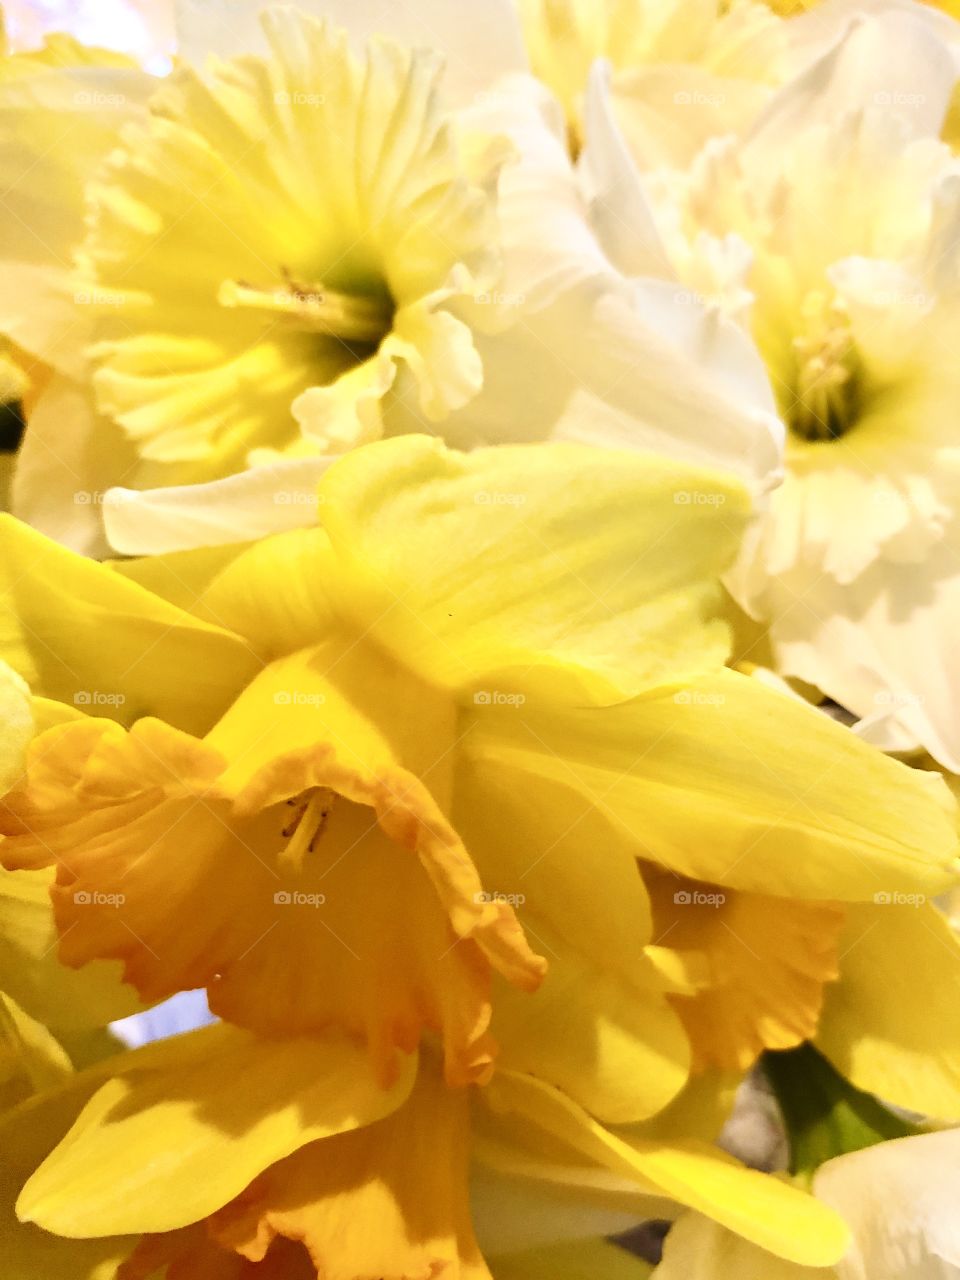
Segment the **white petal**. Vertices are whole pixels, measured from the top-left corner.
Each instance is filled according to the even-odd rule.
[[[135,455],[118,427],[96,413],[89,388],[62,375],[55,375],[35,403],[18,456],[11,491],[11,509],[13,514],[46,535],[82,554],[100,558],[108,551],[102,524],[103,490],[132,466]]]
[[[952,1130],[887,1142],[827,1162],[817,1173],[813,1184],[817,1197],[839,1211],[854,1231],[856,1247],[836,1268],[840,1280],[958,1280],[960,1276],[960,1218],[956,1210],[957,1187],[960,1183],[960,1131]]]
[[[674,279],[675,273],[655,222],[652,207],[613,113],[610,100],[610,67],[606,61],[597,61],[591,71],[584,106],[585,141],[580,160],[581,177],[590,205],[591,222],[602,247],[613,265],[625,275]]]
[[[880,710],[890,718],[887,731],[900,746],[919,744],[950,770],[960,772],[960,688],[956,679],[956,655],[960,646],[960,578],[957,574],[956,534],[947,544],[936,547],[921,565],[879,563],[843,587],[816,566],[799,565],[778,577],[766,600],[778,670],[815,685],[862,719],[869,720]]]
[[[666,1239],[662,1261],[653,1274],[654,1280],[837,1280],[834,1269],[808,1268],[777,1258],[701,1215],[690,1213],[680,1218],[673,1226]]]
[[[766,491],[779,475],[783,430],[772,408],[765,376],[748,338],[716,312],[709,313],[674,285],[656,281],[631,282],[608,280],[604,286],[592,282],[568,290],[551,306],[517,324],[509,333],[479,341],[485,374],[484,389],[466,409],[446,420],[443,436],[456,446],[563,438],[606,447],[643,449],[735,472],[758,494]]]
[[[107,537],[114,550],[126,555],[150,555],[246,541],[315,523],[317,512],[316,488],[323,471],[334,461],[333,457],[299,458],[256,468],[209,483],[146,490],[110,489],[105,496],[103,514]]]
[[[833,127],[848,112],[863,110],[895,115],[913,137],[936,137],[940,132],[956,79],[956,63],[945,45],[912,13],[890,11],[873,18],[855,18],[843,32],[835,45],[774,97],[753,128],[744,148],[744,160],[756,180],[768,185],[774,181],[784,155],[800,133],[818,124]]]

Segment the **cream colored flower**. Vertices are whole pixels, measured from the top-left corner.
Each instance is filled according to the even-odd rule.
[[[653,174],[642,189],[656,212],[665,257],[682,286],[736,315],[761,350],[788,432],[786,479],[773,498],[757,551],[737,582],[739,597],[769,624],[778,669],[817,686],[866,721],[874,740],[889,748],[921,744],[949,768],[960,768],[960,686],[952,670],[960,622],[960,525],[956,406],[960,385],[954,353],[960,333],[960,163],[938,138],[957,76],[952,55],[927,24],[908,12],[891,10],[852,25],[839,43],[774,98],[743,137],[712,141],[686,171]]]

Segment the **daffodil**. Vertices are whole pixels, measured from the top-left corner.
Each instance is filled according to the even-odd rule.
[[[759,1246],[807,1263],[839,1255],[848,1238],[839,1217],[805,1194],[748,1169],[703,1143],[604,1129],[562,1094],[525,1073],[503,1070],[485,1090],[449,1091],[430,1049],[406,1059],[398,1081],[383,1090],[358,1046],[341,1036],[260,1039],[222,1025],[153,1045],[90,1069],[0,1119],[0,1130],[20,1169],[40,1165],[18,1200],[20,1218],[45,1222],[50,1232],[0,1219],[0,1235],[11,1280],[41,1273],[58,1280],[108,1256],[120,1277],[217,1273],[351,1276],[389,1270],[411,1277],[442,1264],[455,1276],[496,1276],[537,1228],[528,1218],[520,1234],[498,1235],[498,1204],[537,1205],[547,1231],[566,1213],[566,1239],[580,1238],[569,1217],[579,1211],[583,1225],[635,1219],[674,1201],[713,1214]],[[225,1076],[238,1086],[223,1090]]]
[[[645,187],[659,213],[665,252],[679,278],[741,317],[763,356],[788,432],[785,481],[772,498],[755,554],[748,554],[734,589],[754,615],[768,621],[777,669],[817,687],[863,719],[874,740],[888,748],[926,747],[943,765],[958,768],[957,701],[960,691],[950,671],[956,584],[955,455],[953,432],[954,362],[945,355],[960,316],[954,279],[957,161],[938,137],[957,75],[952,56],[928,24],[897,8],[853,25],[831,51],[777,95],[744,137],[711,144],[685,174],[661,175]]]
[[[579,150],[583,134],[583,102],[592,63],[603,58],[614,68],[618,108],[630,125],[661,158],[688,156],[709,137],[736,128],[762,103],[777,68],[784,33],[767,6],[748,0],[727,6],[718,0],[599,0],[518,0],[533,72],[549,85],[565,109],[574,150]]]
[[[182,6],[183,65],[156,95],[146,124],[138,101],[110,168],[87,162],[82,186],[92,229],[66,200],[56,229],[83,271],[58,277],[77,322],[57,348],[72,370],[31,414],[14,490],[13,510],[35,526],[86,553],[102,555],[101,500],[117,486],[131,513],[148,487],[148,511],[170,500],[171,539],[155,538],[148,519],[114,532],[114,548],[145,553],[204,542],[259,536],[311,519],[297,498],[310,491],[326,456],[378,435],[433,430],[457,446],[551,438],[650,448],[736,471],[761,494],[778,465],[779,433],[769,393],[736,326],[617,271],[591,231],[557,103],[524,69],[516,18],[504,4],[456,15],[442,5],[406,9],[306,4],[320,18],[284,10],[269,18],[272,50],[255,18],[261,5]],[[50,139],[18,120],[21,149],[51,150]],[[708,441],[690,426],[706,417],[715,425]],[[208,54],[243,54],[195,71]],[[20,310],[30,313],[39,295],[24,293]]]
[[[55,865],[54,908],[66,964],[117,958],[144,999],[203,986],[224,1026],[146,1049],[99,1090],[25,1190],[19,1211],[60,1236],[143,1235],[142,1267],[224,1246],[264,1267],[286,1265],[291,1244],[307,1238],[316,1270],[380,1274],[391,1248],[401,1274],[422,1271],[426,1257],[482,1271],[469,1226],[464,1166],[472,1150],[507,1177],[585,1186],[615,1174],[607,1199],[622,1207],[624,1190],[701,1209],[763,1247],[804,1264],[832,1263],[847,1243],[843,1227],[806,1197],[715,1153],[684,1120],[690,1073],[741,1069],[763,1046],[796,1043],[810,1031],[835,968],[839,904],[873,906],[877,893],[932,894],[952,884],[957,852],[950,797],[941,779],[887,759],[811,709],[725,667],[726,627],[711,619],[750,504],[744,487],[715,473],[571,444],[457,452],[411,436],[353,451],[324,474],[317,501],[321,525],[255,543],[107,567],[82,559],[8,519],[3,527],[8,659],[49,703],[21,780],[3,800],[1,859],[15,873]],[[662,902],[669,872],[668,913],[731,905],[724,924],[757,959],[750,973],[713,928],[670,926]],[[930,1029],[892,999],[878,1033],[892,1040],[888,1077]],[[958,1106],[953,1056],[923,1084],[945,1112]],[[422,1159],[404,1159],[429,1113],[444,1135]],[[315,1090],[317,1112],[299,1110],[302,1087]],[[224,1078],[251,1082],[225,1094]],[[108,617],[111,659],[101,652]]]
[[[841,1213],[853,1231],[853,1246],[835,1268],[798,1267],[766,1254],[705,1219],[692,1215],[680,1219],[668,1236],[663,1262],[653,1273],[657,1280],[714,1280],[735,1275],[740,1280],[907,1280],[950,1280],[960,1275],[960,1251],[951,1192],[960,1173],[960,1134],[955,1129],[896,1140],[832,1159],[820,1167],[813,1184],[818,1198]]]

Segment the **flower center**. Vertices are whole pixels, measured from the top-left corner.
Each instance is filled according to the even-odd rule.
[[[291,321],[298,330],[341,340],[375,346],[388,334],[392,326],[394,306],[388,294],[355,294],[330,289],[322,282],[307,284],[296,282],[286,269],[282,269],[283,285],[265,289],[242,280],[224,280],[220,287],[218,300],[222,306],[257,310]]]
[[[795,434],[808,441],[836,440],[849,431],[862,415],[865,394],[862,363],[851,332],[848,314],[841,302],[814,291],[806,297],[801,313],[805,329],[792,340],[793,379],[787,392],[788,402],[783,406],[786,423]]]
[[[282,868],[296,872],[301,871],[306,853],[314,852],[318,841],[323,834],[329,816],[337,797],[334,791],[326,787],[315,787],[285,802],[295,812],[282,830],[282,837],[288,841],[277,857]]]

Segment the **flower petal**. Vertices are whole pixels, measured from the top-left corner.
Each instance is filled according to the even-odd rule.
[[[317,482],[334,458],[305,457],[265,465],[204,484],[165,487],[143,491],[113,487],[105,495],[103,513],[106,536],[113,549],[123,555],[152,556],[196,548],[250,541],[293,528],[315,524],[317,513]]]
[[[621,1136],[599,1124],[557,1090],[531,1077],[508,1072],[498,1072],[484,1094],[489,1106],[510,1126],[530,1125],[592,1161],[640,1184],[650,1194],[665,1196],[704,1213],[779,1256],[809,1266],[833,1264],[844,1252],[850,1236],[838,1216],[808,1195],[765,1174],[747,1169],[713,1146],[691,1142],[662,1143]]]
[[[141,1006],[134,993],[122,983],[119,966],[112,962],[97,962],[80,975],[60,963],[56,956],[57,934],[50,898],[52,871],[12,872],[0,868],[0,988],[14,998],[31,1016],[63,1035],[105,1026],[108,1022],[135,1013]]]
[[[405,1103],[380,1123],[302,1146],[293,1155],[265,1170],[239,1198],[214,1215],[209,1225],[215,1240],[254,1262],[261,1261],[276,1236],[303,1242],[318,1273],[328,1280],[352,1280],[359,1276],[388,1276],[411,1280],[441,1272],[461,1280],[487,1280],[488,1272],[477,1247],[470,1219],[467,1176],[470,1151],[469,1095],[447,1089],[435,1064],[425,1062]]]
[[[852,908],[841,942],[841,978],[827,995],[816,1043],[834,1066],[858,1087],[919,1114],[960,1121],[960,945],[942,915],[919,894],[912,903],[892,888],[880,892],[876,903]],[[922,974],[923,998],[918,1000],[917,983]]]
[[[704,622],[704,612],[717,593],[716,579],[734,550],[747,506],[746,494],[731,477],[640,454],[611,453],[574,445],[481,450],[462,456],[423,436],[386,441],[342,459],[321,481],[321,515],[339,565],[341,606],[380,643],[434,683],[467,686],[504,667],[523,666],[527,682],[538,676],[531,664],[579,664],[609,677],[622,676],[642,685],[669,671],[699,669],[708,654],[715,659],[726,650],[723,629]]]
[[[837,941],[843,921],[843,910],[832,903],[804,902],[683,881],[674,874],[645,863],[644,876],[655,907],[655,936],[674,952],[703,957],[710,975],[701,990],[671,997],[693,1045],[697,1065],[747,1070],[764,1049],[779,1050],[794,1047],[815,1035],[826,985],[838,976]]]
[[[3,732],[0,738],[0,796],[22,775],[27,747],[34,733],[34,718],[28,686],[13,668],[0,659],[0,722],[3,726]]]
[[[955,880],[957,855],[954,803],[943,781],[885,757],[819,712],[736,671],[723,670],[680,688],[661,689],[611,708],[586,707],[550,710],[539,705],[486,707],[463,750],[483,757],[486,765],[559,780],[594,801],[600,814],[633,833],[637,854],[692,879],[773,896],[859,901],[881,892],[940,892]]]
[[[667,1236],[662,1261],[654,1273],[656,1280],[690,1280],[691,1275],[700,1280],[785,1280],[836,1280],[838,1273],[834,1268],[812,1268],[779,1258],[700,1214],[686,1214],[676,1222]]]
[[[402,43],[439,49],[446,57],[449,68],[445,85],[446,96],[452,103],[467,102],[501,76],[527,67],[516,11],[509,0],[490,0],[481,7],[454,10],[443,0],[422,0],[415,6],[360,4],[347,0],[300,0],[298,8],[327,18],[348,30],[357,43],[374,35],[386,35]],[[258,19],[262,6],[259,0],[186,0],[178,5],[179,48],[184,58],[201,63],[210,52],[222,56],[263,50],[263,38]]]
[[[201,622],[99,565],[68,551],[7,516],[0,516],[0,596],[4,614],[0,636],[0,655],[24,677],[36,692],[78,706],[96,706],[99,711],[127,720],[151,711],[187,727],[204,728],[260,664],[243,642],[214,624]],[[185,669],[204,670],[205,679],[186,690],[182,677]],[[110,669],[104,666],[104,637],[110,637]]]
[[[139,1060],[149,1065],[150,1056],[129,1055],[127,1072],[105,1083],[85,1107],[71,1130],[25,1185],[18,1204],[19,1215],[61,1235],[84,1238],[98,1235],[166,1231],[207,1216],[239,1194],[258,1173],[314,1140],[360,1128],[391,1114],[408,1096],[416,1075],[416,1059],[407,1058],[395,1084],[386,1091],[376,1082],[362,1051],[344,1038],[261,1039],[221,1024],[165,1044],[164,1066],[137,1070]]]
[[[672,1100],[686,1082],[690,1051],[678,1018],[668,1004],[664,984],[643,948],[652,935],[649,906],[630,845],[609,825],[598,838],[581,839],[581,824],[587,805],[576,792],[553,782],[533,780],[519,792],[510,779],[478,769],[458,774],[454,818],[482,870],[489,895],[515,903],[519,921],[549,960],[547,976],[533,998],[502,986],[495,992],[493,1032],[502,1047],[499,1062],[516,1070],[525,1070],[560,1087],[589,1111],[607,1122],[627,1123],[651,1116]]]

